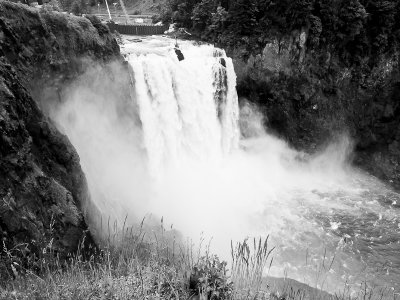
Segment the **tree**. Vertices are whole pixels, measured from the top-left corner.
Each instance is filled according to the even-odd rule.
[[[257,16],[258,12],[257,5],[257,0],[235,0],[229,12],[229,20],[231,24],[230,29],[239,35],[246,35],[248,36],[253,34],[255,29],[257,25]]]
[[[316,15],[321,19],[323,30],[322,38],[324,43],[328,44],[336,40],[339,21],[340,0],[318,0],[315,6],[316,10]]]
[[[394,44],[392,44],[394,36],[392,34],[395,25],[396,7],[396,1],[378,0],[376,1],[372,1],[368,3],[366,8],[368,12],[369,16],[367,25],[370,41],[371,39],[372,48],[371,50],[373,55],[380,54],[389,50],[390,46]]]
[[[228,12],[222,6],[218,6],[215,13],[212,14],[211,24],[209,27],[213,30],[217,32],[222,33],[225,28],[225,24],[228,18]]]
[[[207,27],[207,26],[211,25],[213,14],[216,10],[217,5],[215,0],[203,0],[195,6],[192,13],[193,27],[194,29],[200,32],[204,31]]]
[[[212,14],[211,24],[207,27],[206,34],[214,41],[220,42],[220,37],[223,33],[225,29],[225,25],[228,17],[228,13],[222,6],[218,6],[216,10],[217,11]]]
[[[81,1],[77,0],[75,0],[72,4],[70,10],[73,14],[77,15],[81,15],[82,13]]]
[[[230,8],[232,1],[233,0],[221,0],[220,2],[220,6],[226,10],[228,11]]]
[[[308,45],[312,48],[316,48],[318,47],[320,43],[320,39],[323,29],[321,19],[316,16],[312,15],[308,17],[309,21],[309,28]]]
[[[343,0],[341,8],[339,12],[339,25],[340,23],[339,33],[342,39],[349,41],[350,40],[354,40],[355,36],[359,35],[364,25],[367,17],[367,13],[365,7],[357,0]]]
[[[82,15],[82,14],[87,12],[87,5],[85,1],[86,0],[75,0],[71,5],[70,10],[73,14],[78,15]]]
[[[196,4],[200,2],[200,0],[168,0],[166,4],[166,8],[162,11],[162,18],[164,22],[169,22],[178,23],[179,26],[188,27],[192,27],[192,13],[194,8]]]
[[[43,9],[50,11],[59,11],[60,13],[61,9],[61,6],[58,0],[50,0],[49,2],[44,4],[43,7]]]
[[[291,29],[299,29],[304,26],[306,26],[312,13],[314,2],[314,0],[293,0],[295,1],[291,1],[288,11],[287,16],[287,23]]]
[[[395,14],[395,20],[394,31],[394,35],[395,41],[398,47],[400,44],[400,2],[398,2],[395,9],[396,13]]]
[[[292,29],[290,27],[287,21],[287,16],[288,16],[291,3],[291,0],[270,1],[268,0],[258,0],[258,18],[260,26],[260,31],[265,33],[266,32],[270,33],[273,36],[283,36],[290,33]]]

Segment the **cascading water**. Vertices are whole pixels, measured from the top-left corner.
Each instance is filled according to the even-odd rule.
[[[202,231],[206,237],[213,237],[212,246],[215,252],[229,260],[230,240],[238,241],[246,237],[270,235],[271,241],[277,248],[274,252],[274,263],[268,275],[287,276],[330,291],[342,290],[346,282],[354,291],[365,279],[368,283],[400,289],[400,196],[374,178],[349,167],[346,160],[352,144],[345,138],[340,138],[318,155],[310,157],[290,149],[284,142],[264,132],[260,115],[255,108],[245,102],[239,111],[232,61],[220,50],[208,45],[197,46],[190,42],[180,42],[180,48],[186,58],[182,61],[178,60],[172,48],[173,41],[167,38],[148,38],[139,43],[126,41],[122,48],[130,67],[130,80],[118,80],[121,69],[112,64],[108,71],[115,80],[106,82],[95,67],[65,90],[62,103],[52,108],[51,115],[61,129],[67,134],[79,153],[93,199],[104,217],[110,216],[122,222],[127,214],[132,223],[149,213],[162,217],[185,235],[197,241]],[[120,91],[131,85],[131,96],[123,96]]]
[[[153,175],[159,175],[167,165],[176,167],[180,164],[187,164],[191,161],[220,160],[222,156],[237,148],[239,139],[238,119],[239,115],[238,102],[235,86],[236,79],[231,60],[227,58],[223,52],[211,46],[184,48],[185,60],[179,62],[173,51],[162,53],[149,53],[137,51],[140,46],[135,45],[135,51],[128,54],[128,60],[131,66],[134,79],[134,85],[140,112],[140,117],[143,125],[144,141],[148,154],[150,169]]]

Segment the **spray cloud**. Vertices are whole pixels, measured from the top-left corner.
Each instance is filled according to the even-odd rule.
[[[324,251],[329,248],[328,256],[340,256],[333,266],[334,273],[326,275],[333,290],[346,278],[356,281],[370,275],[356,252],[357,248],[343,242],[348,220],[379,214],[389,219],[392,213],[369,199],[387,191],[382,185],[374,181],[372,189],[369,178],[347,165],[348,154],[351,150],[351,142],[344,136],[317,155],[311,157],[293,150],[283,141],[266,133],[262,125],[262,116],[253,105],[243,102],[240,112],[235,88],[236,80],[232,62],[222,51],[208,45],[194,46],[188,42],[182,42],[181,49],[185,54],[185,60],[180,63],[169,48],[169,39],[151,39],[140,44],[128,44],[124,47],[130,71],[116,63],[104,67],[94,66],[64,91],[62,103],[51,107],[51,116],[70,139],[80,155],[82,167],[87,177],[92,198],[104,219],[124,220],[126,215],[131,223],[137,222],[150,213],[172,224],[186,236],[198,241],[200,234],[213,239],[211,249],[228,260],[231,240],[238,241],[246,237],[270,235],[272,241],[277,247],[274,266],[269,273],[281,277],[286,270],[290,277],[310,283],[314,280],[314,265],[305,265],[305,253],[316,264],[323,259]]]

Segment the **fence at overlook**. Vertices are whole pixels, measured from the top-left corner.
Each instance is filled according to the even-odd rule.
[[[168,30],[168,26],[164,25],[147,25],[143,24],[137,25],[138,24],[133,25],[129,24],[122,24],[108,23],[108,27],[109,27],[111,31],[116,31],[121,34],[132,35],[155,35],[164,34],[164,32]]]

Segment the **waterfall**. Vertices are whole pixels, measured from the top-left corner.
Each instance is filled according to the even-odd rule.
[[[108,217],[122,225],[127,215],[127,224],[139,223],[145,215],[151,214],[169,224],[197,242],[202,232],[206,238],[212,237],[211,250],[225,259],[229,259],[230,241],[239,241],[246,237],[270,236],[270,244],[276,246],[273,263],[268,275],[280,277],[287,276],[326,290],[337,291],[346,283],[357,289],[360,283],[366,281],[382,286],[400,288],[400,243],[391,243],[400,239],[400,195],[387,187],[376,179],[348,165],[347,156],[351,149],[351,140],[342,138],[311,156],[292,149],[283,141],[265,132],[263,116],[254,105],[241,103],[240,115],[236,90],[236,78],[232,61],[223,51],[212,46],[180,41],[178,45],[185,58],[179,61],[174,50],[174,40],[161,37],[149,37],[140,41],[126,39],[120,50],[126,57],[129,73],[118,63],[105,66],[94,66],[62,91],[62,101],[52,103],[51,117],[77,149],[93,201],[103,217],[103,222],[91,226],[106,234],[105,224]],[[320,270],[328,263],[329,269]]]
[[[136,99],[139,107],[143,130],[144,143],[148,153],[149,168],[154,175],[161,171],[166,165],[175,166],[193,161],[205,161],[216,160],[238,148],[239,138],[238,120],[239,116],[238,99],[236,91],[236,77],[231,59],[226,56],[224,50],[218,50],[211,46],[193,47],[188,47],[184,45],[180,47],[186,58],[182,61],[178,60],[174,51],[167,48],[161,53],[135,51],[128,54],[128,60],[133,74]]]

